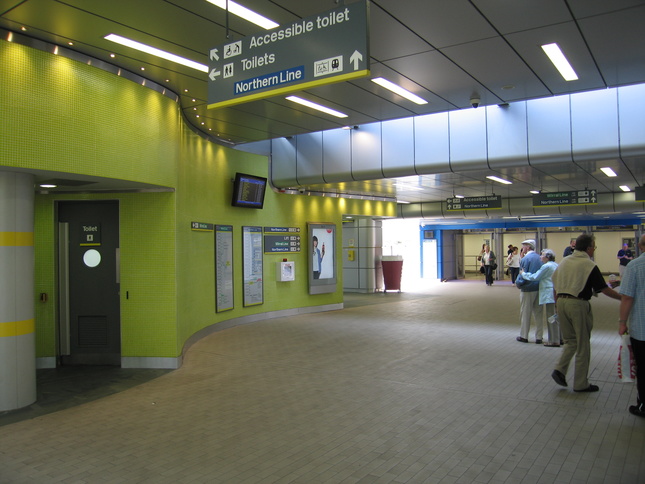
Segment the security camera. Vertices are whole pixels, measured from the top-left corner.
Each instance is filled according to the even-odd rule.
[[[477,108],[479,105],[481,100],[477,97],[471,97],[470,101],[471,105],[473,108]]]

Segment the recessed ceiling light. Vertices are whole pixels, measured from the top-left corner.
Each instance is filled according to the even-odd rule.
[[[279,26],[279,24],[231,0],[205,0],[216,6],[226,10],[228,6],[228,11],[231,13],[268,30]]]
[[[466,198],[462,195],[455,195],[455,198]]]
[[[343,118],[348,117],[348,115],[319,104],[312,102],[296,96],[287,96],[286,99],[293,102],[306,106],[311,108],[331,115],[336,117]]]
[[[39,186],[42,188],[55,188],[58,186],[54,184],[40,184]]]
[[[550,44],[546,44],[541,46],[543,50],[566,81],[578,80],[578,76],[559,47],[557,43],[552,43]]]
[[[487,176],[486,178],[499,183],[506,184],[512,184],[512,182],[508,180],[506,180],[496,176]]]
[[[618,176],[611,167],[602,167],[600,170],[608,177],[616,177]]]
[[[620,189],[625,192],[630,192],[631,190],[629,186],[625,185],[623,185],[619,186]]]
[[[371,79],[373,82],[415,103],[421,105],[429,103],[424,99],[401,87],[381,77]]]
[[[196,62],[156,48],[115,34],[110,34],[104,37],[105,39],[134,49],[143,52],[195,69],[204,72],[208,72],[209,69],[207,65],[201,64]]]
[[[538,190],[530,190],[530,193],[533,194],[539,194],[542,193]]]

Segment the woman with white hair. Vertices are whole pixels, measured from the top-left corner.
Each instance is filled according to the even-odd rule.
[[[543,264],[537,272],[531,273],[522,272],[522,276],[525,280],[532,281],[539,281],[539,304],[543,306],[547,321],[555,314],[555,307],[554,288],[552,276],[558,265],[555,261],[555,253],[550,249],[543,249],[540,256]],[[559,347],[561,340],[560,329],[556,319],[554,323],[547,323],[547,333],[548,339],[544,346],[553,347]]]

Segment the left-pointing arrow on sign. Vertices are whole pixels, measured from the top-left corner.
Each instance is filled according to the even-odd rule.
[[[215,69],[214,69],[210,71],[209,77],[211,81],[215,81],[218,76],[221,75],[221,71],[219,71]]]

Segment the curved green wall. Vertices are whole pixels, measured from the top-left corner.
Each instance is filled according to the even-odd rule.
[[[307,222],[331,222],[339,226],[337,247],[341,247],[341,214],[395,216],[395,203],[286,195],[268,191],[263,211],[231,207],[232,179],[236,171],[268,176],[268,159],[209,143],[182,124],[179,105],[162,94],[96,68],[27,47],[0,41],[0,58],[4,67],[0,75],[0,167],[49,171],[129,180],[168,187],[172,191],[159,193],[65,194],[37,195],[35,228],[36,282],[34,297],[43,292],[51,295],[46,303],[36,301],[37,357],[56,356],[56,319],[55,200],[120,200],[122,357],[177,358],[192,335],[217,323],[264,313],[342,303],[342,273],[337,292],[313,296],[308,295],[306,250],[287,257],[296,262],[296,282],[276,282],[275,265],[284,255],[264,255],[264,304],[242,307],[242,252],[241,229],[243,225],[300,227],[302,235],[306,235]],[[191,231],[191,221],[234,226],[234,310],[215,313],[214,233]],[[337,257],[339,274],[343,262]]]

